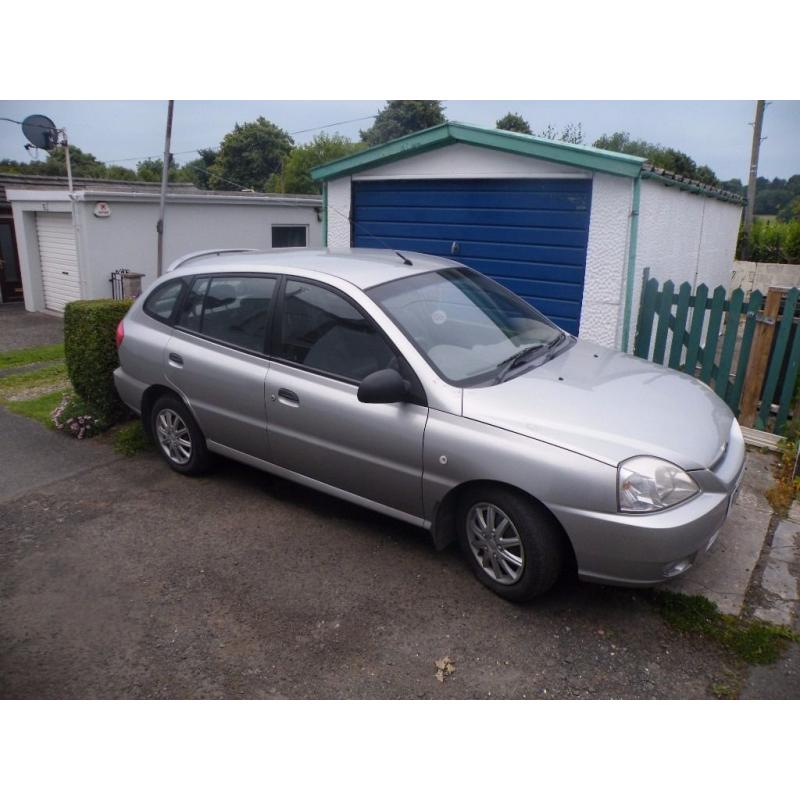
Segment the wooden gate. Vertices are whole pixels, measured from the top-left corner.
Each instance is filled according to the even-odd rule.
[[[666,281],[660,289],[657,279],[646,280],[643,290],[634,348],[635,355],[693,375],[712,387],[718,396],[728,404],[742,425],[779,434],[783,432],[793,406],[800,356],[800,337],[797,333],[798,289],[769,289],[766,298],[758,291],[753,291],[745,303],[744,291],[738,288],[727,299],[725,287],[719,286],[712,292],[702,283],[693,294],[691,284],[684,282],[676,293],[673,281]]]

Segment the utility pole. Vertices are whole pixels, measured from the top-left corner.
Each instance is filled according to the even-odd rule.
[[[163,275],[163,247],[164,225],[166,193],[167,189],[170,163],[170,151],[174,100],[168,100],[168,107],[165,140],[160,198],[159,218],[157,224],[157,277]]]
[[[765,100],[758,100],[756,106],[756,113],[753,125],[753,134],[750,166],[747,191],[747,204],[745,209],[744,228],[742,247],[742,255],[744,260],[748,260],[751,252],[751,245],[750,240],[756,195],[756,187],[762,128],[765,105]]]

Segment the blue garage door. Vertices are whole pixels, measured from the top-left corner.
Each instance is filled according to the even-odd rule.
[[[518,294],[569,332],[577,335],[582,301],[590,214],[591,180],[488,180],[406,180],[353,182],[353,244],[358,247],[391,247],[453,258],[490,276]]]

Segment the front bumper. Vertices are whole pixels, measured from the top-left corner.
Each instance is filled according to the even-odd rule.
[[[744,473],[744,453],[742,448],[741,458],[734,472],[722,491],[704,491],[698,496],[672,509],[645,515],[594,512],[563,508],[552,509],[569,536],[576,555],[579,576],[584,580],[615,585],[644,587],[652,586],[686,573],[713,545],[736,499]]]

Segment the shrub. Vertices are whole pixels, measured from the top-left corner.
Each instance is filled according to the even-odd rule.
[[[55,428],[79,439],[90,438],[105,430],[109,427],[108,423],[96,409],[82,399],[64,395],[61,401],[51,414],[51,419]]]
[[[759,262],[800,264],[800,220],[783,221],[779,220],[768,220],[757,218],[753,221],[751,233],[750,260]],[[743,230],[740,230],[737,257],[741,257]]]
[[[64,323],[66,365],[70,380],[78,396],[96,410],[104,420],[111,422],[124,416],[125,408],[114,387],[113,371],[119,364],[115,344],[115,337],[117,325],[131,305],[131,300],[87,300],[69,303],[65,308]]]

